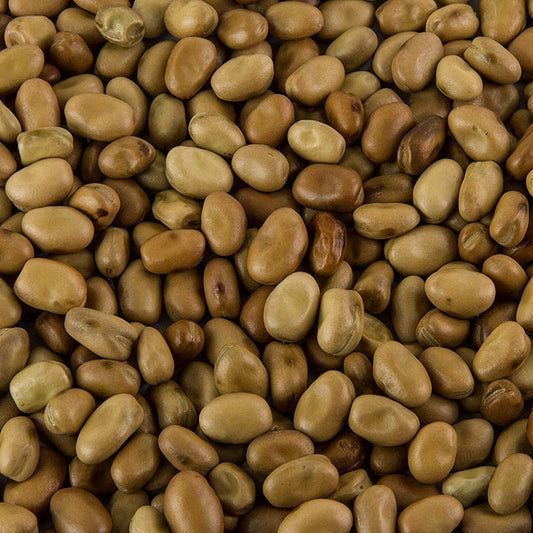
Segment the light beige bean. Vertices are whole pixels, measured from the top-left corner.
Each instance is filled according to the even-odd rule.
[[[165,521],[163,514],[151,505],[145,505],[137,509],[130,522],[129,526],[131,533],[171,533]]]
[[[317,498],[326,497],[331,494],[337,485],[339,477],[338,471],[326,456],[319,454],[313,454],[294,459],[279,466],[268,475],[263,484],[263,494],[270,503],[278,507],[294,507],[304,502]]]
[[[29,131],[36,129],[50,127],[59,127],[61,119],[60,114],[59,104],[54,90],[49,83],[38,78],[32,78],[24,82],[17,92],[15,100],[15,110],[24,130]],[[37,100],[40,105],[35,105]],[[39,96],[39,100],[35,99]]]
[[[115,453],[122,445],[140,426],[143,420],[144,413],[142,408],[131,394],[117,394],[104,401],[91,415],[80,431],[76,443],[76,454],[85,464],[97,464],[105,460]]]
[[[0,317],[0,328],[9,328],[16,325],[21,318],[22,310],[20,302],[15,295],[12,288],[0,277],[0,307],[3,311],[3,313]]]
[[[26,413],[33,413],[42,410],[53,397],[72,386],[73,380],[72,375],[69,369],[65,364],[55,361],[41,361],[30,364],[20,371],[12,378],[9,388],[12,397],[19,410]]]
[[[449,98],[460,101],[471,100],[480,96],[483,89],[483,82],[481,77],[465,60],[458,56],[454,55],[448,55],[439,60],[435,74],[436,84],[438,88],[443,94]]]
[[[290,146],[297,154],[311,162],[320,163],[338,163],[345,151],[346,143],[341,134],[331,127],[315,120],[299,120],[290,127],[287,134],[287,139]]]
[[[89,416],[94,410],[96,406],[96,402],[92,395],[86,390],[79,388],[72,388],[64,391],[53,397],[46,405],[44,413],[44,422],[49,431],[55,434],[74,434],[79,431]]]
[[[431,0],[409,0],[405,3],[398,0],[390,0],[376,10],[376,15],[381,31],[386,35],[388,35],[402,31],[417,30],[423,28],[428,17],[431,13],[437,9],[437,5]]]
[[[164,11],[164,25],[170,34],[179,39],[192,36],[205,37],[213,33],[219,21],[218,15],[214,7],[207,3],[200,0],[173,0],[175,1],[166,2],[168,7]]]
[[[429,166],[424,171],[416,182],[413,191],[413,204],[421,213],[424,221],[434,224],[442,222],[448,218],[453,212],[457,204],[459,191],[463,178],[463,170],[457,162],[451,159],[446,158],[440,159]]]
[[[428,527],[433,531],[452,532],[460,524],[464,514],[464,509],[460,502],[454,497],[447,495],[436,495],[423,498],[416,502],[409,505],[403,510],[398,519],[398,529],[399,533],[414,533]]]
[[[38,526],[37,517],[25,507],[5,502],[0,502],[0,519],[5,527],[21,533],[38,533]]]
[[[159,221],[170,229],[194,229],[199,227],[201,219],[201,214],[202,208],[199,202],[172,189],[166,189],[157,193],[152,204],[152,213],[155,219]]]
[[[40,454],[39,447],[39,440],[35,426],[29,417],[22,416],[16,416],[5,423],[0,434],[0,473],[10,479],[19,482],[25,481],[34,473],[38,463]]]
[[[406,347],[395,341],[389,341],[379,345],[374,354],[373,365],[373,376],[376,383],[386,395],[408,407],[414,407],[419,406],[427,402],[431,394],[432,388],[430,377],[423,365],[418,360]]]
[[[378,38],[373,30],[362,25],[350,28],[341,34],[330,44],[326,50],[326,54],[338,58],[344,65],[346,72],[352,72],[358,69],[372,57],[378,45]]]
[[[425,29],[436,34],[443,42],[448,42],[453,40],[466,39],[472,38],[477,32],[479,25],[479,21],[472,7],[468,5],[464,5],[460,4],[456,5],[451,4],[438,9],[429,15],[426,21]]]
[[[324,499],[318,498],[303,503],[287,515],[280,524],[278,529],[279,533],[301,533],[308,532],[317,533],[324,530],[335,531],[339,533],[347,533],[351,530],[353,523],[353,516],[349,508],[345,505],[339,502],[329,499]]]
[[[355,397],[355,390],[351,381],[344,375],[334,369],[323,374],[313,382],[300,398],[294,413],[294,427],[311,438],[315,442],[324,442],[334,437],[344,425],[347,419],[352,402]]]
[[[201,411],[199,417],[199,425],[205,435],[218,442],[234,444],[248,443],[256,437],[270,429],[273,421],[270,408],[265,400],[258,395],[242,392],[225,394],[212,400]]]
[[[351,430],[372,443],[384,446],[397,446],[409,442],[417,432],[420,424],[418,418],[413,412],[392,399],[372,394],[367,394],[356,397],[352,405],[348,422]]]
[[[318,284],[312,276],[304,272],[295,272],[283,279],[270,294],[265,303],[263,318],[267,332],[276,339],[283,342],[296,342],[302,340],[310,330],[315,320],[319,305],[320,289]]]
[[[172,149],[167,155],[166,166],[167,178],[172,187],[182,194],[193,198],[204,199],[208,194],[218,191],[228,192],[231,188],[233,183],[233,177],[230,167],[219,155],[204,149],[184,146],[179,146]]]
[[[72,134],[63,128],[55,127],[43,127],[21,133],[17,137],[17,144],[22,164],[28,165],[42,159],[49,158],[66,158],[73,150],[73,139]]]
[[[512,321],[508,321],[503,323],[496,327],[483,343],[477,352],[472,363],[472,369],[475,375],[480,381],[487,382],[506,377],[510,375],[523,364],[529,354],[531,347],[531,341],[522,327],[519,323]]]
[[[129,358],[133,345],[137,340],[139,334],[136,328],[121,318],[101,311],[79,307],[72,307],[65,317],[65,328],[69,334],[81,344],[98,355],[105,358],[123,361]]]

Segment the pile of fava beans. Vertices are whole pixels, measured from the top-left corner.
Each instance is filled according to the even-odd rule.
[[[533,495],[533,208],[533,0],[257,0],[0,0],[0,533],[531,533]]]

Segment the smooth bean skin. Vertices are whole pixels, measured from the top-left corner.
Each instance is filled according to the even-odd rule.
[[[347,533],[351,530],[353,522],[353,516],[348,507],[341,503],[333,500],[317,498],[304,503],[297,507],[286,516],[280,524],[278,531],[281,533],[313,531],[317,533],[320,531],[329,530],[341,533]]]
[[[429,526],[432,531],[452,532],[459,524],[463,518],[464,514],[464,510],[461,504],[456,498],[446,495],[438,495],[424,498],[406,507],[402,512],[398,518],[398,531],[401,533],[413,533],[420,531]]]
[[[164,515],[173,532],[179,533],[211,531],[215,533],[220,533],[224,531],[222,506],[215,492],[201,474],[191,471],[177,473],[170,481],[165,490],[164,497]]]
[[[371,394],[367,394],[355,398],[350,411],[348,422],[353,432],[373,443],[383,446],[395,446],[404,444],[412,439],[418,430],[420,423],[418,417],[411,411],[392,399]]]
[[[30,511],[24,507],[6,502],[0,502],[0,516],[3,525],[6,529],[6,531],[16,531],[22,533],[38,533],[38,528],[37,517]]]

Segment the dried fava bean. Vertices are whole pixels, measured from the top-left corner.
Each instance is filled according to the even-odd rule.
[[[265,303],[263,317],[266,330],[273,338],[283,342],[296,342],[302,340],[312,327],[318,310],[320,291],[318,284],[312,276],[304,272],[291,273],[279,283],[269,295]]]
[[[22,506],[6,502],[0,502],[0,521],[7,531],[10,529],[21,533],[37,533],[39,529],[37,519],[34,513]]]
[[[393,533],[396,527],[397,511],[397,506],[395,497],[393,491],[388,487],[384,485],[375,485],[366,488],[356,499],[354,503],[354,515],[356,529],[362,531],[380,531],[384,533]]]
[[[465,60],[458,56],[454,55],[450,55],[442,58],[438,63],[435,75],[436,84],[438,89],[446,96],[454,100],[465,101],[474,99],[481,95],[483,88],[483,82],[481,77]]]
[[[28,479],[35,471],[37,467],[40,455],[39,440],[35,426],[29,418],[24,416],[16,416],[9,420],[5,423],[0,434],[0,470],[1,474],[14,481],[22,482]]]
[[[165,0],[162,3],[162,10],[164,26],[171,35],[179,39],[192,36],[205,37],[212,33],[217,26],[219,19],[217,12],[214,7],[202,0]],[[136,1],[134,8],[139,10],[139,8]],[[147,28],[147,23],[145,19],[145,31]]]
[[[370,203],[364,204],[355,209],[353,213],[354,225],[357,233],[364,237],[375,239],[388,239],[399,236],[408,232],[415,228],[418,224],[420,220],[420,216],[415,208],[407,204],[390,202],[392,203]]]
[[[105,460],[115,453],[122,445],[140,426],[144,416],[142,407],[131,394],[117,394],[104,401],[90,416],[80,431],[76,443],[76,454],[85,464],[97,464]]]
[[[3,77],[0,83],[0,94],[4,95],[12,93],[18,89],[25,80],[38,77],[44,65],[44,56],[43,52],[37,45],[29,43],[23,43],[11,46],[0,51],[0,70],[9,74]]]
[[[472,362],[472,369],[476,377],[483,382],[487,382],[506,377],[510,375],[523,364],[529,354],[531,347],[531,341],[522,327],[519,323],[512,321],[508,321],[503,323],[496,327],[483,343],[477,352]]]
[[[193,115],[189,122],[188,129],[189,134],[198,147],[210,150],[224,157],[231,157],[237,151],[246,144],[246,142],[243,134],[235,123],[225,116],[217,112],[201,112]]]
[[[432,388],[430,377],[423,365],[418,360],[406,347],[395,341],[389,341],[379,345],[374,354],[373,363],[373,374],[376,384],[391,398],[401,403],[407,407],[414,407],[419,406],[427,402],[431,394]]]
[[[208,194],[218,191],[228,192],[233,184],[233,176],[230,167],[222,157],[210,151],[199,148],[186,146],[178,146],[171,149],[167,156],[166,163],[166,174],[171,186],[180,193],[193,198],[204,199]]]
[[[464,508],[458,500],[450,495],[442,495],[429,496],[407,506],[398,517],[398,529],[399,533],[414,533],[428,527],[433,531],[452,532],[462,521],[464,514]]]
[[[303,503],[290,512],[283,520],[280,524],[278,531],[281,533],[294,533],[315,532],[327,530],[342,533],[347,533],[351,530],[353,523],[353,516],[350,510],[347,506],[340,502],[329,499],[317,498]]]
[[[239,444],[248,443],[256,437],[270,430],[273,422],[271,410],[266,401],[258,395],[244,392],[226,393],[214,399],[201,410],[199,417],[199,424],[203,433],[214,441],[231,444]]]
[[[323,374],[316,379],[301,396],[294,412],[294,427],[311,438],[315,442],[324,442],[334,437],[344,425],[347,419],[352,402],[355,397],[355,389],[349,378],[334,369]]]
[[[139,334],[136,328],[121,318],[101,311],[80,307],[74,307],[67,312],[65,319],[65,328],[69,335],[98,355],[105,358],[124,361],[130,357],[132,347]]]
[[[371,442],[383,446],[397,446],[409,442],[418,431],[420,424],[418,417],[410,410],[393,400],[386,397],[370,394],[356,397],[352,405],[348,422],[351,430],[358,435]]]
[[[516,533],[518,532],[525,533],[531,529],[532,523],[531,515],[526,506],[513,513],[504,515],[494,512],[490,507],[488,503],[483,503],[465,509],[464,518],[461,526],[465,533],[476,533],[490,529],[503,533]]]
[[[520,392],[516,385],[509,380],[505,379],[499,379],[489,383],[484,390],[481,398],[480,411],[483,417],[498,426],[506,426],[518,419],[523,409],[524,401]]]
[[[183,533],[187,532],[198,533],[205,531],[220,533],[224,532],[224,518],[222,506],[215,492],[204,476],[197,472],[185,471],[177,474],[169,481],[164,493],[164,515],[173,533]]]
[[[239,102],[264,93],[270,85],[274,76],[274,65],[271,58],[264,54],[252,54],[235,57],[220,66],[213,74],[211,78],[211,86],[216,96],[223,100],[231,102]]]
[[[102,7],[96,14],[94,21],[98,30],[107,41],[127,48],[130,48],[141,42],[144,36],[144,21],[138,12],[125,6],[111,5],[112,6]]]
[[[252,241],[249,250],[247,261],[247,268],[250,276],[257,282],[269,285],[278,283],[289,274],[295,271],[303,258],[308,247],[308,236],[304,222],[297,212],[289,208],[280,208],[275,211],[267,218],[257,234]],[[289,235],[286,231],[287,226],[292,229]]]
[[[338,471],[326,456],[319,454],[312,454],[288,461],[275,469],[268,475],[263,484],[263,493],[268,502],[278,507],[294,507],[306,501],[329,496],[337,485],[339,477]]]
[[[25,131],[17,136],[17,143],[22,165],[28,165],[41,159],[52,158],[65,158],[71,154],[74,147],[72,134],[67,130],[63,128],[52,126]]]
[[[312,162],[319,163],[338,163],[344,154],[346,146],[346,142],[340,133],[330,126],[321,122],[314,120],[299,120],[290,127],[287,133],[287,139],[290,146],[298,155]]]
[[[286,41],[304,39],[318,33],[322,28],[324,24],[324,19],[321,12],[317,7],[310,5],[303,5],[291,0],[289,2],[277,3],[269,7],[265,13],[271,35],[278,38]]]

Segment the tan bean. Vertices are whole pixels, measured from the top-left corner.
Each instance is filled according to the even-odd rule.
[[[496,205],[492,219],[489,228],[490,236],[499,244],[505,247],[512,247],[519,244],[525,236],[529,221],[529,202],[526,196],[517,191],[508,191],[501,196]]]
[[[244,515],[252,509],[255,503],[256,491],[256,487],[252,478],[240,467],[233,463],[227,462],[223,462],[213,468],[208,476],[209,483],[213,488],[223,507],[225,513],[238,516]]]
[[[527,501],[533,489],[533,462],[530,456],[525,454],[518,453],[510,456],[504,460],[497,466],[488,486],[488,501],[491,508],[497,513],[507,515],[518,511]]]
[[[225,394],[212,400],[201,411],[199,417],[199,424],[202,431],[210,438],[218,442],[235,444],[248,443],[256,437],[269,430],[272,424],[272,414],[270,408],[264,399],[257,395],[243,392]]]
[[[397,402],[388,398],[371,394],[359,396],[353,402],[348,421],[351,430],[372,443],[384,446],[397,446],[410,441],[418,431],[419,421],[414,413]]]
[[[443,7],[430,14],[426,21],[425,29],[436,34],[443,42],[447,42],[458,39],[468,39],[473,37],[477,32],[479,25],[479,21],[474,11],[471,6],[462,4],[456,5],[451,4]]]
[[[289,3],[277,3],[269,7],[265,13],[271,35],[282,40],[287,41],[307,38],[319,32],[322,28],[324,24],[324,19],[322,14],[318,8],[311,5],[301,5],[291,0]],[[290,20],[291,24],[286,23]]]
[[[391,65],[391,74],[392,80],[399,89],[407,92],[420,91],[429,84],[433,77],[444,52],[441,40],[434,33],[428,32],[423,32],[413,36],[406,40],[392,60]]]
[[[521,32],[526,22],[526,9],[522,2],[514,0],[506,0],[502,2],[493,3],[487,0],[481,0],[479,7],[479,13],[481,24],[481,34],[495,40],[503,45],[507,44]]]
[[[268,371],[270,379],[270,387],[272,400],[274,407],[282,412],[292,412],[296,406],[299,399],[304,391],[307,387],[307,380],[308,372],[307,363],[304,352],[300,346],[296,344],[283,344],[276,342],[271,342],[266,346],[263,357],[264,363]]]
[[[76,444],[76,454],[85,464],[95,464],[100,463],[115,453],[129,437],[140,427],[143,417],[143,409],[131,394],[116,394],[103,402],[91,415],[80,430]]]
[[[233,58],[226,62],[215,71],[211,79],[211,86],[216,95],[223,100],[234,102],[244,101],[251,97],[259,95],[265,92],[272,82],[274,74],[274,65],[271,58],[263,54],[253,54]]]
[[[72,307],[65,318],[65,327],[69,335],[98,355],[105,358],[124,361],[130,357],[133,343],[138,339],[138,333],[136,329],[122,318],[100,311],[79,307]]]
[[[38,435],[34,424],[28,417],[22,416],[16,416],[5,423],[0,433],[0,473],[10,479],[19,482],[25,481],[30,478],[36,470],[40,455]]]
[[[144,532],[155,533],[169,533],[170,531],[165,522],[164,515],[151,505],[146,505],[138,508],[131,520],[129,526],[132,533],[140,533]]]
[[[268,217],[251,243],[247,261],[248,272],[256,282],[267,284],[276,284],[297,268],[305,254],[308,243],[308,235],[304,224],[300,216],[293,210],[289,208],[279,208]],[[292,227],[291,237],[284,232],[284,227]]]
[[[38,526],[37,517],[29,510],[22,506],[6,502],[0,502],[0,517],[4,526],[15,531],[20,531],[20,533],[38,533]]]
[[[220,350],[214,366],[214,374],[215,386],[220,394],[243,392],[253,393],[264,398],[267,396],[269,387],[267,370],[257,356],[242,345],[234,343],[229,343]]]
[[[234,50],[240,50],[252,47],[264,41],[267,36],[269,27],[267,21],[264,16],[259,13],[243,9],[227,11],[221,17],[217,29],[217,35],[224,45]]]
[[[502,123],[495,113],[487,108],[469,105],[465,105],[452,110],[448,117],[448,125],[456,140],[469,156],[478,161],[485,161],[492,160],[500,163],[507,157],[510,147],[509,136]]]
[[[438,8],[436,3],[431,0],[410,0],[407,2],[402,2],[398,0],[388,0],[385,4],[379,7],[376,11],[376,15],[381,31],[386,35],[397,33],[402,31],[417,30],[423,28],[429,15]]]
[[[141,381],[138,371],[126,363],[119,361],[96,359],[97,360],[88,361],[80,365],[76,371],[75,377],[78,384],[86,390],[98,398],[107,399],[115,394],[126,393],[134,395],[139,391]]]
[[[211,531],[215,533],[222,533],[224,529],[223,510],[220,502],[215,492],[204,477],[196,472],[180,472],[171,479],[165,490],[164,497],[164,511],[165,517],[172,531],[176,533]]]
[[[531,528],[532,522],[530,512],[525,506],[513,513],[505,515],[499,514],[494,512],[487,503],[472,506],[466,509],[462,525],[463,533],[476,533],[490,529],[503,533],[528,532]]]
[[[164,26],[170,34],[179,39],[193,36],[202,37],[206,37],[215,31],[219,18],[215,8],[206,2],[195,0],[191,1],[175,0],[174,1],[166,2],[167,6],[163,11],[164,15]]]
[[[314,163],[338,163],[345,151],[346,143],[341,134],[331,127],[315,120],[299,120],[290,127],[287,133],[287,139],[290,146],[296,154]]]
[[[324,19],[324,26],[317,35],[318,39],[327,41],[331,41],[352,27],[351,20],[357,20],[359,25],[370,27],[374,21],[374,6],[358,0],[354,2],[350,1],[342,1],[342,3],[334,5],[328,4],[321,4],[319,8]]]
[[[269,502],[278,507],[294,507],[302,503],[316,498],[325,497],[332,493],[338,482],[339,476],[337,470],[326,456],[318,454],[312,454],[288,461],[275,469],[268,475],[263,484],[263,493]]]
[[[480,96],[483,89],[483,81],[479,74],[464,60],[460,57],[455,55],[448,55],[439,60],[435,74],[436,84],[439,90],[446,96],[452,99],[462,101],[471,100]]]
[[[472,368],[474,373],[479,380],[486,382],[501,378],[507,377],[518,368],[525,360],[529,354],[530,350],[530,340],[522,327],[519,323],[513,321],[509,321],[501,324],[489,335],[477,352],[472,364]],[[506,357],[501,357],[503,353]]]
[[[414,407],[419,406],[427,402],[431,394],[432,388],[430,377],[424,367],[416,357],[410,353],[408,349],[396,341],[389,341],[382,344],[375,350],[373,362],[373,374],[376,384],[391,398],[408,407]]]
[[[461,504],[456,498],[446,495],[437,495],[424,498],[408,506],[403,510],[398,519],[398,531],[401,533],[413,533],[423,527],[429,527],[433,530],[452,531],[457,527],[463,518],[464,514],[464,510]]]
[[[148,239],[141,247],[141,257],[144,267],[149,271],[157,274],[170,273],[176,270],[187,270],[197,265],[201,260],[203,256],[205,248],[205,239],[201,233],[197,230],[187,229],[178,229],[163,232]],[[183,254],[186,249],[190,255],[188,257]]]
[[[271,336],[278,340],[285,342],[296,342],[303,339],[312,327],[318,310],[320,290],[318,285],[312,276],[303,272],[295,272],[286,277],[275,287],[266,300],[263,315],[266,329]],[[298,317],[296,322],[294,316]]]
[[[68,127],[71,132],[77,135],[101,141],[111,141],[132,134],[135,128],[133,108],[128,104],[110,95],[85,93],[75,95],[69,98],[65,106],[65,115]]]
[[[500,464],[504,460],[508,457],[516,453],[530,454],[532,447],[527,438],[527,429],[528,419],[521,419],[512,423],[500,433],[494,445],[493,460],[496,465]]]
[[[174,380],[170,380],[152,387],[149,392],[149,398],[157,413],[157,419],[161,428],[176,424],[189,428],[195,427],[197,422],[197,414],[194,406],[181,387]]]
[[[351,381],[339,371],[331,370],[321,375],[301,396],[294,413],[294,425],[296,429],[306,434],[316,442],[324,442],[335,436],[346,422],[351,404],[355,396],[355,390]]]
[[[397,271],[404,275],[416,275],[423,276],[431,274],[447,262],[452,261],[457,257],[457,247],[455,234],[445,227],[433,225],[422,225],[398,237],[388,240],[384,249],[385,257]]]
[[[351,530],[353,522],[353,516],[348,507],[341,503],[330,499],[324,499],[318,498],[305,502],[292,511],[284,518],[279,527],[278,531],[281,533],[302,533],[305,531],[318,532],[324,530],[338,531],[340,533],[347,533]]]
[[[365,489],[356,499],[353,506],[356,528],[361,531],[390,533],[395,531],[397,515],[396,499],[392,490],[384,485],[375,485]]]
[[[94,410],[96,406],[96,402],[91,394],[85,390],[77,388],[71,388],[60,393],[49,401],[46,405],[44,415],[44,421],[49,431],[56,434],[74,434],[78,432],[88,417]]]
[[[388,239],[399,236],[413,230],[419,223],[420,217],[416,209],[407,204],[399,203],[368,203],[357,208],[353,213],[354,224],[357,232],[364,237],[374,239]]]

